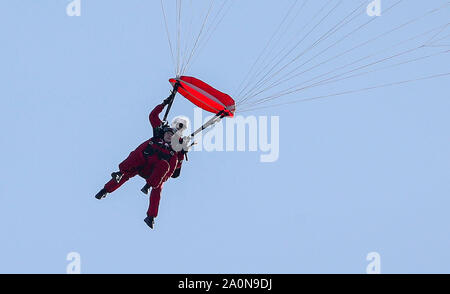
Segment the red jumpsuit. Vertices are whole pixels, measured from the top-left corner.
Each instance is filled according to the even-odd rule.
[[[172,175],[176,168],[181,168],[181,156],[180,152],[176,152],[172,150],[169,144],[165,143],[162,138],[153,137],[140,145],[133,151],[129,155],[123,162],[119,164],[119,170],[123,175],[118,184],[113,178],[103,188],[109,193],[116,190],[132,177],[139,175],[144,178],[152,189],[150,197],[150,203],[147,215],[155,217],[157,216],[160,197],[163,182],[167,181]],[[162,122],[158,116],[164,108],[162,104],[155,107],[149,115],[150,122],[154,130],[162,125]]]
[[[158,213],[158,209],[162,190],[164,182],[166,182],[174,173],[174,171],[181,168],[182,162],[184,158],[184,154],[181,152],[177,152],[175,158],[178,160],[174,160],[169,163],[169,170],[163,179],[161,184],[157,187],[152,187],[152,189],[150,195],[150,203],[148,211],[147,210],[147,215],[151,217],[157,217]]]

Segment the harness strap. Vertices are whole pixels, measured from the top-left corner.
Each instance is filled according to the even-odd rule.
[[[150,140],[148,145],[143,152],[144,156],[147,157],[154,155],[155,153],[157,154],[159,159],[169,161],[171,157],[175,155],[175,151],[169,150],[163,145],[158,142],[154,142],[153,140]]]

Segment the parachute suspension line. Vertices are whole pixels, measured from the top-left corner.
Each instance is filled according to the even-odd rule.
[[[239,100],[239,112],[244,112],[255,107],[278,97],[304,90],[308,88],[318,87],[344,80],[395,67],[410,63],[416,62],[435,57],[439,55],[448,54],[450,50],[446,50],[439,52],[406,59],[402,60],[401,56],[411,55],[415,51],[424,49],[427,47],[446,47],[446,45],[434,46],[434,45],[450,36],[438,37],[443,35],[442,33],[450,24],[447,22],[427,31],[416,35],[387,48],[388,49],[396,47],[410,41],[423,37],[427,41],[420,42],[407,50],[386,57],[382,57],[374,62],[361,65],[357,65],[359,63],[381,53],[385,53],[386,49],[380,50],[372,53],[362,58],[358,58],[354,61],[334,69],[324,74],[320,74],[313,78],[303,82],[299,85],[295,85],[276,94],[256,100],[243,101]],[[335,56],[319,63],[315,64],[299,73],[295,71],[311,61],[321,55],[336,44],[333,44],[295,68],[290,74],[294,73],[294,75],[286,78],[290,80],[329,62],[338,57],[342,56],[370,43],[380,39],[385,36],[401,29],[421,19],[447,7],[450,2],[440,7],[425,13],[379,35],[369,39],[357,45],[350,49],[346,49]],[[394,64],[380,67],[374,67],[378,64],[380,65],[395,59],[399,61]],[[277,81],[270,83],[270,88],[283,84],[278,78]],[[336,42],[340,42],[362,27],[362,25]],[[357,66],[344,71],[333,76],[328,76],[356,64]],[[403,1],[399,1],[389,8],[391,9]],[[440,77],[443,75],[431,76],[428,78]],[[426,78],[412,79],[411,81],[426,79]],[[306,85],[303,88],[297,88],[302,85]],[[321,78],[321,80],[314,82],[316,80]],[[393,84],[403,83],[404,81]],[[269,90],[269,86],[268,88],[263,90]],[[431,38],[427,37],[429,34]],[[381,87],[379,85],[374,87]],[[255,95],[249,98],[257,96]]]
[[[364,88],[331,94],[299,99],[266,106],[262,105],[279,97],[299,92],[307,89],[322,87],[326,85],[384,70],[394,67],[423,60],[450,52],[447,48],[443,51],[431,54],[431,47],[448,47],[444,42],[450,35],[443,36],[446,29],[450,24],[447,19],[446,24],[402,41],[395,45],[389,44],[388,49],[403,45],[401,49],[391,53],[379,49],[365,55],[365,51],[349,55],[349,63],[344,59],[338,59],[333,69],[323,68],[326,72],[319,71],[310,77],[289,83],[295,78],[301,77],[305,73],[325,65],[337,58],[329,58],[323,55],[378,18],[373,17],[368,21],[361,21],[359,9],[365,4],[366,0],[353,11],[354,4],[350,3],[351,12],[344,17],[337,15],[336,20],[326,20],[329,16],[337,13],[343,9],[347,11],[347,6],[343,7],[343,0],[332,2],[328,0],[327,3],[303,29],[308,31],[300,41],[278,42],[287,33],[291,34],[290,27],[296,18],[299,0],[292,0],[290,8],[275,31],[271,36],[237,89],[239,99],[237,104],[241,112],[348,94],[417,81],[443,77],[448,77],[450,73],[438,74],[430,76],[378,85],[368,85]],[[213,8],[215,0],[211,0],[209,8],[199,12],[199,17],[191,18],[191,25],[197,21],[201,26],[199,32],[188,41],[185,34],[187,19],[182,19],[182,12],[187,10],[180,0],[176,0],[176,51],[173,47],[165,10],[162,0],[160,0],[172,59],[176,72],[177,78],[184,75],[205,45],[212,36],[228,11],[227,6],[229,0],[224,0],[216,14]],[[403,28],[439,9],[418,17],[375,37],[369,35],[369,39],[349,49],[339,46],[343,50],[334,57],[340,57]],[[228,107],[223,109],[217,105],[206,103],[204,109],[217,114],[210,122],[205,124],[197,133],[221,120],[220,112],[233,117],[235,104],[233,100],[233,109],[230,113]],[[165,119],[169,112],[178,89],[175,82],[171,82],[174,88],[166,112]],[[205,103],[203,98],[195,96],[189,97],[180,89],[180,93],[194,103]],[[400,4],[404,0],[397,0],[395,4],[383,11],[383,15]],[[279,51],[273,59],[263,57]],[[298,14],[309,0],[304,0]],[[423,36],[417,41],[401,45]],[[370,46],[369,51],[374,51],[375,47]],[[355,20],[364,24],[353,24]],[[445,6],[449,6],[450,2],[446,1]],[[319,3],[315,9],[321,8]],[[269,91],[268,95],[262,94]],[[363,38],[368,34],[362,34]]]
[[[323,81],[319,82],[318,86],[322,86],[322,85],[331,83],[343,80],[360,76],[371,73],[376,72],[390,68],[396,67],[402,65],[415,62],[443,54],[449,53],[450,51],[450,50],[445,50],[439,52],[419,57],[407,60],[390,65],[382,67],[381,68],[368,71],[351,75],[346,77],[341,77],[344,75],[339,75]],[[418,49],[424,48],[426,46],[421,46],[404,53],[409,53]],[[362,69],[364,67],[370,66],[372,65],[368,65],[348,72],[346,74],[351,72],[354,71]],[[391,58],[385,58],[387,59],[385,60],[390,59]]]
[[[305,33],[302,32],[311,24],[312,24],[315,19],[320,16],[320,14],[324,11],[326,7],[330,6],[332,1],[328,1],[313,17],[309,22],[303,26],[301,30],[297,32],[297,35],[303,35],[304,37],[291,48],[289,43],[281,50],[280,50],[278,54],[277,54],[259,71],[258,76],[262,74],[266,73],[266,76],[272,72],[275,68],[285,60],[286,60],[289,55],[294,52],[294,50],[300,46],[303,42],[315,29],[316,28],[314,28],[305,34]],[[268,71],[267,70],[272,64],[272,68]],[[283,53],[288,49],[289,49],[287,53]],[[282,56],[281,58],[277,57]],[[278,61],[276,61],[277,59],[278,58]],[[275,64],[272,63],[275,62]]]
[[[222,14],[226,5],[226,4],[230,2],[229,0],[224,0],[220,8],[213,18],[210,24],[208,25],[205,24],[206,31],[203,35],[205,37],[199,37],[198,41],[196,54],[192,54],[192,58],[191,63],[193,63],[214,33],[219,25],[222,21],[227,13],[230,9],[232,5],[229,5],[225,12]],[[187,69],[187,60],[190,53],[188,49],[189,49],[189,41],[185,41],[184,52],[182,58],[182,62],[181,66],[180,75],[184,75]],[[192,31],[193,23],[193,13],[191,13],[189,28],[187,36],[191,35]],[[211,14],[213,10],[213,5],[211,5]],[[191,8],[192,6],[192,0],[190,0]],[[191,43],[195,42],[193,39]],[[188,40],[188,38],[185,39]]]
[[[288,9],[288,11],[268,41],[263,49],[260,53],[255,61],[252,65],[244,78],[239,85],[237,89],[233,92],[235,97],[238,94],[242,93],[241,92],[237,92],[242,88],[244,84],[253,72],[253,71],[255,67],[263,56],[265,52],[270,46],[271,45],[273,40],[276,36],[278,32],[286,21],[291,13],[298,2],[298,0],[296,0],[292,6]],[[308,0],[305,0],[303,3],[305,4]]]
[[[266,64],[262,64],[262,66],[259,70],[255,71],[256,73],[254,76],[247,84],[238,94],[237,97],[242,97],[244,92],[247,88],[251,86],[252,83],[255,84],[254,82],[255,78],[257,78],[262,74],[264,74],[265,70],[275,61],[276,61],[279,56],[282,56],[284,51],[291,45],[289,43],[276,54],[274,56],[270,61],[265,63]],[[309,21],[295,34],[298,35],[304,35],[303,32],[320,14],[333,0],[328,0],[328,1]],[[300,44],[306,37],[305,37],[296,44],[287,54],[288,55],[296,48],[294,47],[298,47]],[[284,57],[282,57],[277,63],[281,62]]]
[[[310,88],[321,86],[335,82],[356,77],[386,69],[398,66],[405,64],[414,62],[439,55],[449,53],[450,51],[450,50],[445,50],[447,51],[443,51],[429,55],[411,59],[381,68],[365,72],[359,73],[338,79],[332,78],[334,79],[329,79],[317,82],[317,83],[304,87],[300,89],[293,90],[287,93],[282,93],[278,95],[274,95],[268,99],[259,103],[256,103],[249,107],[251,107],[267,102],[281,96],[301,91]]]
[[[283,54],[281,58],[279,58],[276,62],[277,57],[279,56],[284,52],[286,48],[285,48],[276,56],[259,71],[257,75],[258,77],[262,74],[263,75],[257,82],[253,84],[253,87],[244,94],[240,94],[239,97],[243,97],[240,102],[241,103],[243,99],[245,101],[247,96],[253,91],[260,86],[261,82],[277,68],[282,62],[288,58],[290,54],[294,52],[295,49],[299,47],[316,28],[326,19],[327,15],[314,25],[315,26],[306,33],[307,34],[302,34],[303,38],[294,45],[287,53]],[[327,7],[331,5],[332,0],[326,3],[314,16],[310,21],[310,23],[318,17]],[[343,1],[341,1],[331,9],[329,13],[331,13]],[[310,24],[308,24],[303,27],[301,31],[302,31]],[[276,61],[271,67],[270,65],[274,62],[272,61]],[[270,68],[267,70],[268,66]]]
[[[181,34],[181,13],[182,7],[181,0],[176,0],[176,12],[177,16],[176,18],[177,38],[177,67],[176,76],[179,77],[181,72],[180,67],[180,52],[181,40],[180,42]]]
[[[416,21],[425,16],[425,15],[419,17],[407,22],[376,37],[362,43],[358,45],[320,63],[308,69],[290,76],[289,79],[285,74],[283,81],[280,79],[271,85],[271,86],[264,89],[252,96],[253,97],[272,88],[276,87],[299,76],[331,61],[346,54],[371,42],[387,35],[411,23]],[[348,37],[352,33],[350,33],[324,50],[307,61],[302,66],[310,62],[314,58],[320,55],[326,51],[330,48],[335,46],[339,42]],[[296,69],[301,68],[297,66],[297,68],[288,74],[292,74]],[[363,26],[367,25],[369,23],[363,24]],[[362,26],[357,28],[359,30]],[[398,43],[400,44],[405,41]],[[414,37],[415,38],[418,36]]]
[[[225,0],[216,15],[213,19],[215,20],[218,19],[215,24],[213,23],[209,26],[205,34],[205,36],[200,42],[197,52],[198,52],[193,58],[193,63],[195,60],[206,46],[206,45],[214,34],[221,23],[230,10],[233,4],[233,2],[228,1],[230,0]],[[224,10],[226,3],[230,3],[230,5],[225,9]],[[222,15],[220,17],[221,12],[224,11]]]
[[[256,96],[279,85],[284,83],[288,80],[292,79],[291,75],[316,58],[345,39],[364,26],[364,25],[351,32],[342,38],[326,48],[317,54],[293,69],[289,72],[285,74],[281,77],[262,90],[259,91],[250,95],[245,99],[247,100]],[[343,22],[354,13],[358,11],[363,5],[364,7],[366,3],[364,3],[355,9],[334,27],[321,37],[317,41],[301,54],[287,64],[281,69],[270,77],[265,80],[267,81],[260,86],[267,84],[270,80],[274,78],[286,68],[295,62],[299,58],[307,53],[321,42],[325,40],[340,29],[355,19],[363,13],[358,14],[349,21],[348,21],[342,25],[340,24]],[[369,22],[373,21],[375,19],[371,19]],[[286,77],[290,76],[290,78]]]
[[[192,32],[193,27],[194,13],[193,4],[193,0],[189,0],[189,7],[191,8],[190,19],[186,36],[190,36]],[[184,69],[187,58],[188,50],[190,44],[189,40],[192,40],[189,38],[185,37],[185,44],[183,52],[181,69]],[[180,75],[183,75],[185,73],[180,73]]]
[[[309,71],[329,62],[334,60],[334,58],[341,56],[374,40],[379,39],[376,37],[371,39],[346,51],[345,52],[316,65],[306,70],[299,73],[293,74],[297,71],[310,62],[342,41],[369,24],[370,23],[375,20],[375,17],[349,33],[311,58],[299,66],[290,71],[290,72],[271,84],[271,85],[248,97],[247,96],[247,100],[256,96],[260,95],[260,94],[280,85],[285,83]],[[391,9],[404,0],[401,0],[396,3],[384,11],[384,14],[388,13]],[[402,25],[386,33],[387,34],[402,27]],[[380,35],[385,37],[385,34]]]
[[[321,24],[322,24],[325,19],[333,12],[337,9],[337,8],[343,1],[344,0],[340,0],[316,25],[299,41],[295,47],[291,49],[288,53],[281,58],[280,62],[279,62],[270,68],[270,69],[263,77],[259,79],[255,85],[248,91],[244,94],[244,100],[245,102],[247,96],[248,96],[256,89],[261,86],[261,83],[265,83],[267,76],[271,74],[271,72],[275,70],[278,65],[283,61],[283,59],[287,58],[292,51],[304,40]],[[304,54],[305,50],[300,55],[296,57],[294,61]],[[285,68],[286,68],[287,65],[285,65],[277,73]]]
[[[169,46],[171,52],[171,56],[173,65],[175,68],[175,72],[177,72],[177,68],[175,60],[173,48],[171,40],[169,31],[167,22],[167,18],[164,7],[163,0],[160,0],[162,11],[164,19],[165,27],[168,40]]]
[[[213,7],[214,1],[215,0],[211,0],[211,3],[209,7],[203,22],[200,30],[197,36],[197,37],[185,66],[181,71],[182,74],[184,74],[189,67],[191,61],[193,56],[194,55],[197,48],[197,46],[202,35],[207,22]]]
[[[423,33],[422,33],[406,40],[404,40],[392,46],[382,49],[377,52],[366,56],[355,61],[339,67],[332,70],[326,73],[321,74],[309,80],[297,85],[291,87],[277,94],[267,97],[256,100],[251,104],[258,104],[263,103],[278,97],[289,94],[293,92],[291,90],[307,83],[313,81],[318,78],[322,77],[359,62],[365,59],[367,59],[387,50],[398,46],[409,41],[416,39],[436,30],[436,28]],[[424,45],[421,45],[414,48],[392,56],[379,60],[349,71],[339,74],[334,77],[330,78],[326,80],[320,81],[318,86],[321,86],[324,81],[332,80],[331,82],[339,81],[335,78],[339,78],[351,72],[359,70],[363,68],[371,66],[375,64],[380,63],[411,52],[428,46]],[[407,62],[402,62],[399,64],[395,64],[392,66],[388,66],[382,69],[391,67],[402,64],[408,63],[419,60],[438,55],[443,53],[447,53],[445,50],[436,54],[429,55],[422,57],[417,58]],[[303,90],[312,86],[301,88],[297,91]],[[353,77],[361,75],[361,74],[350,76]],[[370,71],[373,72],[378,71],[381,69]],[[314,84],[315,87],[318,84]]]
[[[303,87],[301,88],[297,88],[293,87],[282,92],[260,99],[251,105],[256,105],[264,103],[275,99],[282,96],[302,91],[308,89],[326,85],[332,83],[352,78],[383,70],[397,66],[405,64],[414,62],[428,58],[433,57],[440,54],[446,53],[448,52],[441,52],[405,61],[377,69],[355,74],[348,76],[344,75],[354,71],[358,70],[371,65],[364,66],[345,73],[340,74],[330,78],[323,80],[317,82]],[[304,84],[311,81],[315,79],[315,78],[308,80]]]
[[[437,54],[433,54],[417,58],[404,62],[402,62],[382,68],[363,73],[357,74],[349,77],[341,78],[345,75],[362,69],[368,67],[381,63],[412,52],[425,47],[424,44],[416,47],[388,57],[384,58],[368,64],[356,68],[343,73],[338,74],[330,78],[317,82],[316,83],[302,88],[296,88],[304,84],[310,82],[318,78],[329,74],[339,69],[344,68],[351,64],[358,63],[360,60],[348,64],[324,74],[322,74],[300,84],[292,87],[286,90],[268,97],[256,100],[253,104],[260,104],[284,95],[292,94],[292,93],[296,92],[310,88],[320,86],[341,80],[350,78],[373,72],[400,65],[408,63],[435,56],[440,54],[447,53],[447,51],[438,52]],[[372,54],[361,59],[365,59],[372,56],[376,55],[378,54]]]
[[[366,12],[364,11],[358,14],[348,21],[346,23],[345,21],[366,4],[364,0],[363,3],[356,8],[349,14],[339,22],[331,29],[324,34],[310,46],[304,51],[289,62],[279,70],[270,77],[266,78],[263,82],[254,87],[254,90],[247,95],[248,96],[243,98],[244,101],[249,99],[260,94],[261,93],[274,87],[273,85],[278,83],[283,84],[279,82],[285,77],[293,73],[309,62],[341,41],[361,28],[362,26],[356,30],[350,33],[346,36],[334,44],[330,46],[309,60],[305,62],[301,65],[292,70],[282,78],[281,78],[274,82],[263,90],[261,90],[255,94],[257,87],[265,86],[270,80],[274,78],[289,66],[297,61],[301,57],[317,46],[319,44],[331,36],[346,25],[356,19],[356,17]]]
[[[440,30],[435,34],[428,40],[427,40],[426,44],[428,44],[435,38],[445,30],[449,25],[449,23],[446,23],[448,24],[444,25],[442,29]]]
[[[268,64],[258,72],[264,74],[264,69],[265,69],[272,64],[272,62],[276,60],[276,57],[282,55],[286,50],[288,48],[286,44],[286,46],[280,50],[279,54],[276,54],[274,58],[272,58]],[[300,10],[297,14],[296,17],[291,20],[291,24],[297,17],[300,13],[304,6],[305,5],[303,5]],[[279,43],[283,35],[280,35],[277,40],[276,43]],[[268,53],[267,58],[274,52],[274,48],[272,51]],[[302,31],[307,27],[306,25],[300,30]],[[300,32],[296,33],[299,35],[302,33]],[[306,4],[306,3],[307,2],[303,3]],[[281,63],[281,60],[280,61]]]
[[[406,80],[385,84],[353,90],[331,94],[300,99],[282,103],[272,105],[264,106],[253,108],[249,108],[243,109],[239,111],[240,113],[252,111],[269,108],[277,107],[292,104],[311,101],[328,98],[330,97],[339,96],[357,93],[376,89],[381,88],[389,87],[414,82],[425,80],[429,80],[439,78],[450,76],[450,71],[445,73],[437,74],[429,76],[413,79]]]
[[[398,63],[381,68],[365,72],[359,73],[345,77],[341,77],[351,72],[373,65],[374,64],[364,66],[336,76],[326,79],[304,87],[287,92],[279,93],[261,100],[251,105],[253,106],[258,105],[272,100],[279,97],[297,92],[311,88],[321,86],[343,80],[356,77],[386,69],[409,63],[415,62],[421,60],[450,52],[450,50],[446,50],[429,55],[415,58]],[[416,48],[409,50],[397,55],[402,55],[424,47],[423,45]],[[384,60],[380,61],[381,62],[398,56],[392,56],[394,57],[389,57]]]
[[[446,45],[428,45],[424,47],[436,48],[445,47],[450,47],[450,43]]]
[[[327,62],[322,62],[321,64],[314,66],[311,68],[307,70],[306,71],[308,71],[319,66],[320,65],[325,63]],[[435,56],[437,54],[433,54],[433,55],[423,57],[416,59],[417,60],[423,59],[431,56]],[[359,46],[366,44],[364,43],[369,43],[368,42],[373,40],[377,38],[375,38],[366,42],[357,46],[357,47],[361,47]],[[393,31],[403,26],[404,26],[406,25],[404,24],[401,26],[400,26],[397,28],[393,30],[390,31]],[[352,49],[350,50],[348,50],[342,54],[344,54],[347,53],[352,50],[354,50]],[[301,74],[301,73],[294,75],[297,76]],[[287,90],[289,90],[295,87],[292,87]],[[415,20],[408,22],[410,23],[414,21],[415,21]],[[275,95],[278,96],[284,96],[282,95]],[[289,80],[293,78],[292,76],[290,79],[289,77]],[[288,93],[283,93],[286,94],[291,92],[286,92]],[[441,9],[444,7],[439,8]],[[330,58],[328,61],[331,60]],[[279,85],[277,84],[278,85],[273,85],[275,86]],[[303,72],[302,73],[306,72],[305,71]],[[433,12],[435,11],[430,11]],[[415,60],[411,60],[414,61],[415,61]],[[429,14],[428,12],[427,14]],[[417,19],[419,19],[418,17]],[[355,74],[354,76],[356,76]],[[282,92],[281,94],[283,94]],[[242,106],[242,103],[241,104]]]
[[[279,74],[281,73],[291,65],[295,63],[300,58],[310,51],[323,41],[330,37],[336,32],[354,19],[360,15],[357,15],[352,19],[342,25],[343,22],[349,17],[350,17],[362,7],[362,5],[355,9],[348,15],[338,23],[331,29],[329,30],[299,55],[294,58],[279,70],[267,78],[261,83],[260,87],[264,86]],[[258,88],[254,88],[254,89],[249,95],[247,99],[249,99],[257,95],[262,91],[257,92],[259,93],[254,94],[257,89]],[[291,70],[289,74],[291,74],[303,66],[306,63],[304,63],[293,70]],[[275,83],[280,81],[281,79],[278,80],[271,84],[273,85]],[[269,89],[273,87],[271,85],[267,87]],[[365,3],[362,4],[365,5]]]
[[[164,24],[176,77],[178,78],[184,75],[192,64],[194,59],[198,57],[199,51],[203,49],[218,27],[231,7],[233,2],[229,0],[209,0],[206,7],[199,9],[196,4],[197,1],[189,0],[174,0],[172,4],[160,0],[161,9],[164,19]],[[174,10],[175,20],[172,22],[168,13],[168,5],[170,5],[170,11]]]
[[[298,11],[296,15],[291,21],[289,25],[289,27],[291,27],[293,22],[297,19],[299,15],[303,10],[303,9],[307,2],[305,1],[302,6],[301,6],[299,11]],[[286,34],[287,30],[281,34],[280,33],[280,37],[279,35],[276,42],[275,40],[275,43],[279,43],[284,35]],[[271,53],[272,54],[274,52],[275,48],[273,48],[268,54],[267,56],[269,57]],[[282,49],[278,55],[280,55],[284,52],[287,47],[286,47]],[[304,26],[303,30],[305,28]],[[275,60],[274,58],[273,60]],[[269,63],[268,65],[270,65]]]
[[[341,53],[334,57],[329,59],[326,61],[314,66],[311,68],[301,73],[294,75],[297,76],[301,74],[319,66],[337,57],[345,54],[357,48],[367,44],[372,41],[377,39],[381,36],[384,36],[409,24],[416,21],[421,18],[444,8],[445,8],[446,4],[437,9],[432,10],[428,12],[421,16],[407,22],[378,36],[360,44],[348,50]],[[264,98],[258,99],[251,104],[260,104],[276,98],[282,96],[308,88],[320,86],[328,83],[337,81],[337,78],[341,77],[349,72],[344,73],[312,85],[295,90],[291,90],[293,89],[299,86],[299,85],[294,86],[287,89],[277,94]],[[312,79],[301,84],[300,85],[307,83],[308,82],[329,74],[343,68],[378,54],[377,52],[376,54],[372,54],[365,57],[356,61],[335,69],[327,73],[319,75]],[[441,28],[441,26],[438,27],[398,43],[390,47],[396,47],[397,46],[408,41],[427,34]],[[382,61],[394,58],[407,53],[412,50],[406,50],[408,51],[381,60],[361,67],[350,71],[350,72],[382,62]],[[403,64],[427,58],[438,54],[433,54],[427,56],[400,63]],[[425,47],[424,45],[412,49],[417,49]],[[353,77],[361,75],[361,74],[350,76]],[[241,103],[241,107],[244,104],[249,104],[247,103]],[[385,49],[380,51],[382,52],[386,51]],[[444,52],[440,52],[441,55]],[[349,78],[348,76],[345,79]],[[291,79],[295,77],[291,77]],[[327,81],[332,80],[329,82]]]
[[[201,41],[201,39],[210,15],[212,11],[214,4],[214,0],[211,0],[210,5],[209,7],[198,34],[188,58],[186,63],[182,71],[183,74],[187,71],[194,56],[195,56],[198,46]]]
[[[436,45],[432,45],[435,44],[441,41],[450,37],[450,33],[449,35],[447,35],[444,37],[440,39],[438,39],[434,41],[430,45],[426,45],[426,47],[446,47],[450,46],[450,44]]]
[[[267,68],[275,61],[276,61],[277,57],[282,54],[289,45],[288,43],[288,45],[276,54],[273,59],[272,59],[265,65],[259,70],[258,70],[254,76],[247,84],[237,95],[237,97],[242,97],[245,90],[253,83],[254,84],[254,80],[264,73]],[[305,26],[301,27],[303,28],[296,33],[299,35],[301,35],[304,29],[305,29],[318,17],[333,0],[328,0],[328,2],[324,5],[321,8],[308,22]],[[303,38],[295,44],[293,48],[291,48],[287,54],[284,54],[274,66],[275,66],[280,63],[284,59],[304,41],[311,32],[311,30],[309,33],[305,34]],[[242,98],[236,103],[240,104],[242,102]]]

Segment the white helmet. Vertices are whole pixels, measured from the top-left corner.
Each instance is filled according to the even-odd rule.
[[[172,121],[171,127],[182,133],[184,130],[188,129],[189,125],[189,118],[188,118],[184,116],[176,116]]]

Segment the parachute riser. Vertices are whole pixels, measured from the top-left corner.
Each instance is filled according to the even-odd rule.
[[[223,110],[219,112],[212,118],[204,124],[190,135],[191,138],[195,137],[195,135],[196,135],[205,129],[215,124],[225,117],[228,116],[224,110]]]
[[[170,96],[166,99],[169,99],[169,102],[164,116],[163,121],[166,121],[169,113],[171,109],[172,105],[179,88],[180,84],[179,82],[178,82],[174,84],[173,89]]]
[[[201,132],[205,129],[211,126],[212,126],[228,115],[223,110],[218,113],[212,118],[195,131],[190,135],[190,139],[192,140],[195,136],[196,135]],[[186,161],[188,161],[187,151],[185,154]],[[196,142],[192,142],[189,146],[190,147],[192,147],[195,143]]]

